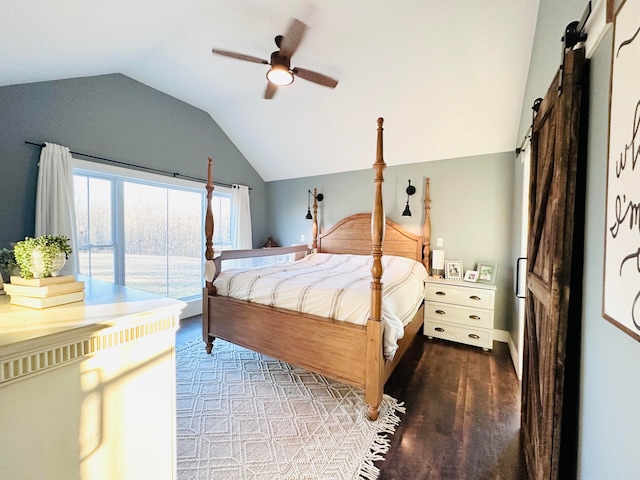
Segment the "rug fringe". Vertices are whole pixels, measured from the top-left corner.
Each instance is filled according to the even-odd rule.
[[[390,437],[384,434],[393,434],[401,421],[397,413],[406,413],[406,408],[403,403],[399,403],[392,397],[385,394],[382,399],[389,404],[389,409],[384,418],[377,419],[377,435],[369,453],[363,460],[359,469],[357,478],[365,480],[376,480],[380,472],[379,468],[374,465],[375,461],[383,460],[390,447]]]

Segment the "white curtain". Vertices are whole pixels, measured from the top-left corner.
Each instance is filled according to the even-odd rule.
[[[253,249],[252,237],[249,190],[247,186],[234,184],[232,190],[232,213],[231,217],[232,221],[232,237],[233,249]],[[248,259],[230,260],[225,264],[223,268],[251,268],[256,264],[254,259]]]
[[[69,148],[47,142],[41,152],[37,185],[35,225],[35,236],[47,235],[65,235],[71,240],[72,253],[60,273],[67,275],[74,275],[78,273],[78,260],[76,226],[73,187],[73,175],[71,163],[71,154]]]
[[[232,190],[232,220],[233,224],[232,239],[234,249],[253,249],[252,238],[250,204],[249,189],[247,186],[234,184]]]

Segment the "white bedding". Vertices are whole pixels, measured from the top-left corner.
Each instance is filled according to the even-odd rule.
[[[370,311],[371,256],[315,253],[297,261],[249,269],[234,269],[221,272],[213,284],[217,287],[217,294],[258,303],[321,316],[362,325],[366,324]],[[382,257],[383,277],[382,321],[384,329],[384,358],[393,358],[397,347],[397,340],[403,337],[405,325],[410,322],[424,299],[424,284],[427,279],[426,268],[417,261],[402,257],[386,255]]]

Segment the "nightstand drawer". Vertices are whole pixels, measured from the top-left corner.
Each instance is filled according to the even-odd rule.
[[[492,349],[493,343],[492,330],[476,329],[459,325],[454,325],[443,322],[435,322],[427,321],[424,325],[423,334],[429,337],[434,337],[475,346],[481,347],[485,349]]]
[[[425,319],[437,322],[443,321],[475,327],[486,328],[492,328],[494,311],[477,308],[458,306],[443,303],[427,302],[425,305]]]
[[[477,288],[470,288],[439,284],[426,284],[426,300],[433,302],[448,303],[465,306],[489,309],[493,309],[494,305],[494,291]]]

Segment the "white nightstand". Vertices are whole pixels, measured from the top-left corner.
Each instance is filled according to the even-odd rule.
[[[425,320],[423,329],[424,335],[430,338],[434,337],[481,347],[486,351],[492,349],[493,343],[494,307],[496,286],[462,281],[431,278],[426,282],[425,291]]]

